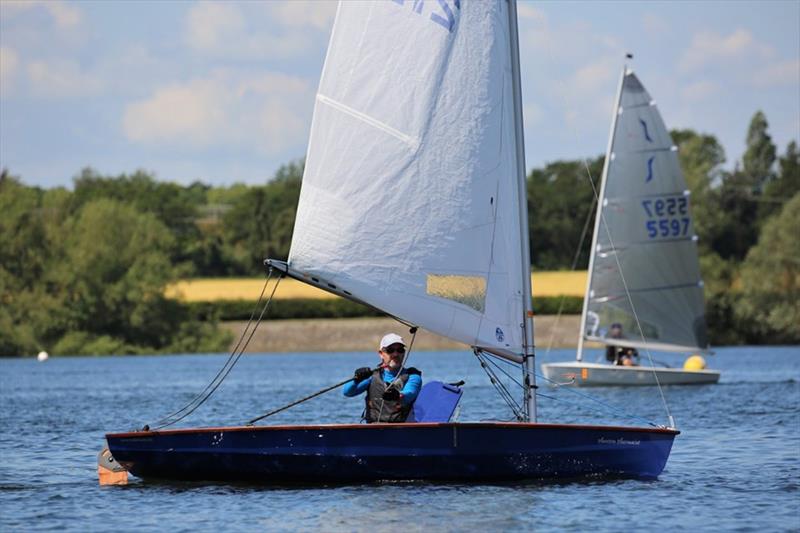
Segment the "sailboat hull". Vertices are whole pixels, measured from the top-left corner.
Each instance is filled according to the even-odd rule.
[[[690,371],[681,369],[637,366],[633,367],[605,364],[572,361],[570,362],[541,364],[542,372],[546,379],[556,383],[583,387],[600,386],[633,386],[670,385],[712,384],[719,380],[720,372],[713,370],[704,370]]]
[[[517,423],[416,423],[400,424],[235,427],[109,434],[105,437],[113,457],[131,473],[139,477],[185,480],[245,481],[269,484],[289,482],[318,483],[399,480],[479,481],[486,480],[564,479],[588,477],[656,478],[666,465],[674,437],[680,432],[669,429],[657,429]]]

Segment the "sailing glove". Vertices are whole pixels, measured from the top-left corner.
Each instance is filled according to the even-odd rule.
[[[371,369],[367,367],[363,367],[355,370],[353,379],[358,383],[370,377],[372,373]]]
[[[400,398],[400,393],[398,389],[393,387],[390,387],[383,393],[382,398],[388,401],[398,401]]]

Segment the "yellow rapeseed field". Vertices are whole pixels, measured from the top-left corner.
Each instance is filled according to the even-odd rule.
[[[190,302],[226,300],[257,300],[264,284],[264,279],[254,278],[200,278],[180,281],[168,287],[165,292],[168,297]],[[584,296],[586,283],[586,271],[571,272],[567,271],[550,271],[548,272],[535,272],[532,276],[533,292],[535,296]],[[321,299],[336,298],[338,297],[292,279],[283,279],[275,294],[275,299]]]
[[[586,291],[587,275],[587,271],[544,271],[532,273],[532,291],[535,296],[543,297],[546,296],[572,296],[583,297]]]

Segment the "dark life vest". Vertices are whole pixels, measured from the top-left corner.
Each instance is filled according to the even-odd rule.
[[[404,422],[407,418],[411,410],[412,405],[403,405],[402,400],[392,401],[382,399],[383,394],[387,389],[387,385],[382,376],[383,370],[378,368],[372,375],[366,398],[366,405],[365,416],[367,423],[381,422],[394,423]],[[397,377],[391,386],[401,392],[411,374],[421,374],[420,371],[414,368],[408,368]]]

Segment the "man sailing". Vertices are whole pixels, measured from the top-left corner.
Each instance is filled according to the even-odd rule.
[[[367,367],[358,368],[354,373],[354,378],[344,386],[343,394],[348,397],[354,397],[367,391],[365,415],[366,423],[381,422],[398,423],[406,420],[422,386],[421,372],[414,368],[403,368],[406,346],[402,337],[391,332],[381,339],[378,352],[382,364],[374,371]]]

